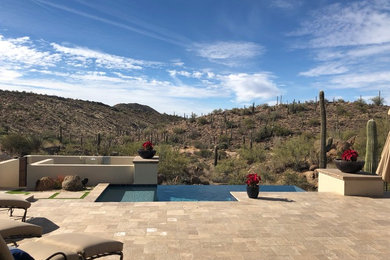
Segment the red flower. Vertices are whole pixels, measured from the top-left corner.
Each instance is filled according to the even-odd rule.
[[[342,160],[351,161],[356,161],[358,156],[358,153],[354,150],[345,150],[342,155],[342,157],[341,155]]]
[[[258,185],[261,180],[261,177],[255,173],[251,173],[253,174],[249,174],[245,177],[247,178],[246,183],[249,186],[254,186]]]
[[[153,144],[149,141],[146,142],[142,144],[144,145],[142,145],[145,151],[146,150],[153,150]]]

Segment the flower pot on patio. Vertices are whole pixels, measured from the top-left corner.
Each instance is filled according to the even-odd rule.
[[[365,163],[365,161],[348,161],[339,159],[335,159],[334,162],[337,168],[341,171],[345,173],[356,173],[360,171],[363,167]]]
[[[247,185],[247,193],[249,198],[257,198],[259,193],[259,185],[255,185],[253,186]]]
[[[140,156],[141,157],[144,159],[149,159],[153,158],[156,153],[156,150],[148,150],[140,149],[139,148],[138,153]]]

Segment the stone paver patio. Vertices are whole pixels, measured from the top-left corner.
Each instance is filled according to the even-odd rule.
[[[64,232],[84,232],[119,240],[124,243],[124,259],[166,259],[170,260],[181,259],[230,259],[234,260],[247,259],[390,259],[390,198],[346,197],[329,193],[308,192],[304,193],[261,193],[258,199],[248,199],[246,193],[237,192],[233,194],[241,201],[235,202],[175,202],[97,203],[86,200],[40,199],[33,203],[28,212],[27,221],[44,226],[44,236]],[[6,212],[0,212],[0,218],[8,218]],[[117,257],[111,256],[101,259],[120,259]],[[15,214],[20,214],[16,209]]]

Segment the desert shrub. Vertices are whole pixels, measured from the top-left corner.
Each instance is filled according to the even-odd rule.
[[[232,108],[231,110],[232,114],[239,115],[241,114],[240,109],[238,108]]]
[[[255,133],[254,138],[254,139],[256,142],[260,142],[265,140],[271,137],[272,137],[272,131],[270,127],[268,126],[263,126]]]
[[[267,108],[268,110],[269,106],[267,103],[263,103],[265,104],[261,105],[262,109],[266,110]]]
[[[142,146],[143,142],[139,141],[141,142],[130,142],[125,144],[118,147],[118,152],[122,155],[126,155],[130,156],[134,155],[138,155],[138,150],[142,148]]]
[[[190,131],[188,135],[188,139],[189,138],[193,140],[199,138],[201,136],[200,132],[194,129]]]
[[[367,112],[368,106],[364,99],[360,98],[354,102],[353,103],[354,105],[360,112],[365,113]]]
[[[305,104],[296,103],[292,103],[287,105],[288,111],[293,114],[300,112],[305,111],[307,110]]]
[[[347,112],[343,106],[337,105],[336,108],[336,113],[338,116],[342,116],[346,114],[347,114]]]
[[[307,180],[305,176],[302,176],[292,171],[286,171],[283,176],[283,184],[286,185],[293,185],[301,188],[305,190],[310,191],[315,190],[315,187],[309,183],[308,184]]]
[[[252,113],[252,108],[246,108],[242,109],[242,115],[251,115]]]
[[[277,176],[275,174],[265,170],[260,170],[259,172],[262,180],[262,184],[274,184],[276,182],[277,178]]]
[[[195,123],[196,121],[196,114],[192,113],[190,118],[189,119],[190,124],[191,123]]]
[[[273,111],[272,113],[271,111],[269,118],[273,121],[275,121],[282,118],[282,117],[281,113],[277,111]]]
[[[311,118],[308,123],[308,125],[313,127],[318,126],[321,124],[319,119],[317,118]]]
[[[251,129],[255,128],[255,123],[253,119],[249,118],[245,118],[243,123],[244,125],[247,129]]]
[[[18,134],[12,134],[8,135],[4,135],[1,140],[2,149],[3,149],[12,154],[25,155],[29,154],[34,151],[38,151],[41,147],[42,141],[41,139],[35,136],[25,136]]]
[[[177,135],[183,134],[187,131],[186,130],[180,127],[177,127],[173,129],[173,133]]]
[[[172,135],[169,139],[169,142],[174,143],[180,143],[181,141],[178,135],[174,134],[176,135]]]
[[[374,105],[379,106],[383,106],[384,104],[384,98],[380,96],[376,96],[372,98],[371,97],[371,101],[372,101]]]
[[[198,118],[197,122],[201,125],[205,125],[209,123],[207,119],[205,117],[202,117]]]
[[[213,154],[214,153],[210,150],[206,149],[202,149],[199,151],[195,152],[195,154],[203,158],[211,158],[211,157]]]
[[[238,126],[235,122],[228,120],[226,122],[226,127],[229,128],[237,128]]]
[[[0,129],[0,135],[4,135],[8,134],[9,128],[8,126],[1,126]]]
[[[247,165],[245,161],[237,158],[228,158],[230,159],[222,160],[218,161],[218,165],[214,168],[214,171],[211,177],[213,181],[219,183],[240,184],[244,184],[245,177],[247,173],[246,169]]]
[[[172,180],[176,178],[183,178],[185,174],[185,171],[189,163],[189,159],[184,155],[180,153],[178,149],[171,147],[173,146],[163,144],[156,147],[159,158],[159,162],[158,173],[165,175],[167,180]]]
[[[193,141],[193,146],[198,149],[208,149],[213,145],[206,143],[208,142],[197,141]]]
[[[275,136],[287,136],[292,134],[292,131],[287,128],[284,127],[279,125],[274,125],[272,128],[272,135]]]
[[[256,145],[251,149],[250,149],[247,147],[240,148],[238,152],[240,156],[243,160],[246,160],[247,164],[252,164],[256,162],[263,162],[266,158],[266,153],[264,147],[261,145]]]
[[[226,135],[220,135],[218,139],[218,148],[221,149],[227,149],[229,147],[230,137]]]
[[[276,143],[273,152],[273,163],[275,168],[284,169],[290,167],[297,171],[305,170],[308,166],[307,162],[309,158],[313,157],[315,153],[314,148],[314,138],[308,135],[303,134],[299,136],[291,138],[283,142],[280,140]]]

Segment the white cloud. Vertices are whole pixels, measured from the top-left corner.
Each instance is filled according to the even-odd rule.
[[[309,43],[311,47],[315,48],[364,45],[371,44],[381,44],[390,42],[390,15],[381,2],[375,1],[361,1],[350,4],[346,1],[346,4],[337,3],[315,12],[311,16],[308,20],[303,23],[301,28],[293,33],[293,35],[300,36],[311,36]]]
[[[271,1],[270,5],[274,7],[285,9],[291,9],[297,6],[299,6],[303,3],[299,0],[275,0]]]
[[[260,55],[264,52],[264,47],[258,44],[251,42],[224,42],[220,42],[208,43],[197,43],[190,49],[196,52],[198,56],[205,58],[211,61],[223,64],[232,66],[237,65],[237,62],[246,59],[250,59]]]
[[[168,70],[168,72],[170,75],[170,76],[175,78],[177,75],[182,76],[188,78],[193,78],[200,79],[205,74],[199,71],[195,71],[191,72],[182,70],[181,71],[175,70]]]
[[[9,65],[13,64],[17,64],[24,67],[39,66],[54,66],[62,58],[56,54],[52,54],[47,51],[40,51],[34,47],[32,42],[29,37],[13,38],[6,38],[0,34],[0,64],[5,64]]]
[[[342,65],[335,63],[327,63],[329,64],[324,64],[304,72],[300,72],[299,75],[309,77],[314,77],[324,75],[329,75],[340,74],[344,73],[348,71],[348,68]]]
[[[11,81],[16,79],[22,76],[22,74],[17,71],[5,69],[0,68],[0,82],[3,81]]]
[[[78,47],[67,47],[54,43],[51,44],[55,51],[59,52],[71,59],[72,62],[80,62],[81,64],[85,64],[93,61],[99,67],[103,67],[109,69],[141,69],[141,65],[145,64],[145,62],[124,57],[104,53],[86,48]]]
[[[263,99],[267,99],[279,95],[280,91],[277,86],[272,80],[270,74],[266,73],[258,73],[252,74],[240,73],[238,74],[232,74],[224,76],[220,76],[221,81],[221,85],[230,89],[235,93],[237,102],[248,102],[258,98]]]
[[[334,84],[338,88],[350,88],[381,89],[382,85],[386,91],[389,87],[390,83],[390,71],[382,71],[380,72],[360,74],[348,74],[340,76],[334,77],[330,82]]]
[[[364,47],[353,49],[347,52],[346,55],[350,56],[351,57],[362,57],[375,55],[383,53],[388,54],[390,51],[390,44],[386,44],[384,45],[376,45],[372,46]]]

